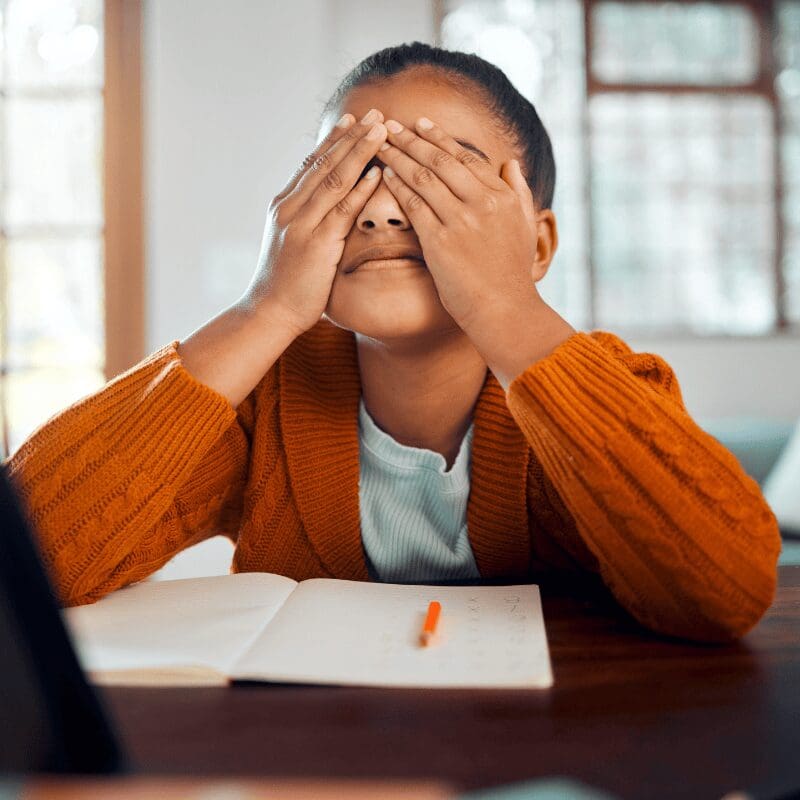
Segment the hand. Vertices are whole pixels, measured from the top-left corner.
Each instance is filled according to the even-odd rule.
[[[503,163],[499,177],[492,167],[461,146],[439,126],[424,128],[418,119],[415,132],[405,128],[396,133],[388,130],[388,149],[378,150],[377,157],[390,167],[383,170],[384,180],[407,216],[419,239],[425,259],[444,307],[466,333],[517,309],[530,306],[539,296],[534,283],[544,272],[536,261],[538,235],[533,197],[516,160]],[[400,123],[386,121],[389,128]]]
[[[330,133],[305,160],[284,188],[270,204],[257,268],[245,293],[239,302],[247,308],[256,309],[266,305],[299,335],[316,324],[327,306],[334,278],[343,253],[346,237],[370,197],[379,184],[380,167],[375,166],[362,177],[362,173],[386,137],[382,114],[375,109],[374,119],[356,124],[352,115],[345,114],[343,127],[334,127]]]

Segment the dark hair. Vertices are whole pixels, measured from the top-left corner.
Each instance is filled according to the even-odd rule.
[[[539,208],[551,208],[555,182],[555,166],[550,139],[533,105],[513,85],[502,70],[475,54],[447,50],[416,41],[411,43],[385,48],[365,58],[346,75],[323,108],[320,121],[341,106],[349,92],[357,87],[391,77],[414,67],[431,67],[439,71],[442,79],[448,80],[459,90],[470,96],[477,86],[481,98],[490,111],[497,119],[497,125],[504,134],[510,136],[522,154],[521,168]]]

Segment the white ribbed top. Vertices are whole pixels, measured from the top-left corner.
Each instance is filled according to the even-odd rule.
[[[456,460],[448,472],[444,456],[431,450],[402,445],[377,426],[368,413],[362,397],[359,406],[360,465],[359,496],[362,540],[370,573],[374,579],[390,582],[420,582],[478,578],[479,574],[468,538],[466,513],[470,486],[470,464],[473,427],[472,423],[462,441]]]

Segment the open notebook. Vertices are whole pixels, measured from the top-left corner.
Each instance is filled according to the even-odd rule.
[[[73,636],[81,663],[94,683],[133,685],[224,685],[235,680],[372,686],[546,688],[553,682],[538,586],[534,585],[498,586],[421,586],[315,579],[299,582],[269,573],[241,573],[231,575],[141,583],[116,591],[94,604],[63,609],[64,619]],[[442,605],[435,639],[428,647],[421,646],[419,638],[428,605],[434,599]]]

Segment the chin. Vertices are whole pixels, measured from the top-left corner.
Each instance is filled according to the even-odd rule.
[[[459,329],[457,325],[441,304],[436,292],[382,292],[376,293],[351,291],[334,283],[325,316],[332,324],[360,335],[378,340],[409,338],[443,333]]]

